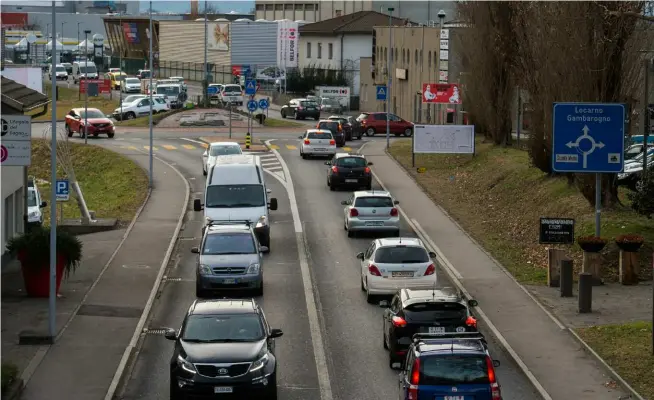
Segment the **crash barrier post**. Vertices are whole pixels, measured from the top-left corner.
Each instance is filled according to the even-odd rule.
[[[590,272],[583,272],[579,274],[578,287],[578,309],[579,313],[592,313],[592,298],[593,276]]]
[[[246,149],[250,149],[251,143],[251,133],[249,132],[247,132],[245,137],[245,141]]]
[[[565,259],[560,261],[560,289],[561,297],[573,297],[573,261],[570,259]]]

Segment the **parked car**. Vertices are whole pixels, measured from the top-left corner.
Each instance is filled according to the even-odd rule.
[[[298,136],[302,141],[300,148],[300,154],[303,159],[307,159],[308,157],[317,155],[324,156],[333,156],[336,152],[336,142],[333,137],[331,132],[327,130],[311,129],[306,131],[304,135]]]
[[[113,122],[108,118],[100,110],[93,108],[89,108],[86,113],[84,108],[74,108],[69,111],[65,118],[65,129],[68,137],[72,137],[74,132],[79,132],[80,137],[85,137],[85,132],[96,137],[102,134],[107,134],[108,138],[113,138],[115,134]],[[88,125],[85,130],[85,123],[88,122]]]
[[[370,167],[373,163],[366,160],[365,156],[356,154],[342,153],[336,153],[331,161],[324,162],[331,168],[328,169],[327,184],[332,192],[343,186],[348,186],[360,188],[362,187],[369,191],[372,187],[372,173]]]
[[[637,156],[624,163],[623,172],[616,175],[618,179],[617,184],[621,186],[625,186],[633,190],[637,188],[637,183],[642,179],[644,153],[642,153]],[[647,163],[648,173],[654,166],[654,148],[650,148],[647,153]]]
[[[53,82],[53,74],[55,78],[57,80],[67,80],[68,78],[68,74],[64,65],[60,64],[57,64],[54,73],[53,72],[52,65],[50,65],[48,76],[51,82],[52,80]]]
[[[122,106],[115,109],[112,115],[116,120],[131,119],[138,117],[149,115],[150,111],[150,100],[148,96],[143,98],[137,99],[130,103],[122,104]],[[170,110],[169,106],[163,98],[159,97],[153,97],[153,114],[165,112]]]
[[[122,101],[119,102],[119,106],[121,104],[129,104],[138,99],[140,99],[148,97],[148,95],[142,94],[137,94],[135,95],[130,95],[122,98]]]
[[[346,135],[346,140],[351,140],[356,139],[360,140],[363,135],[363,132],[361,128],[361,124],[352,116],[335,116],[335,115],[328,118],[330,120],[335,120],[340,122],[344,128]]]
[[[330,98],[322,98],[320,105],[321,111],[321,112],[332,113],[340,114],[344,111],[344,107],[338,102],[338,100]]]
[[[220,93],[222,89],[223,84],[216,84],[214,83],[207,86],[211,87],[215,87],[216,89],[216,93],[214,94],[210,94],[209,96],[211,101],[216,101],[220,100]]]
[[[293,117],[297,120],[301,119],[312,118],[316,120],[320,120],[320,110],[319,106],[316,102],[302,98],[298,99],[294,99],[290,100],[287,104],[281,107],[280,112],[282,118]]]
[[[42,201],[41,195],[36,183],[34,177],[29,177],[28,182],[28,197],[27,201],[28,213],[28,226],[41,226],[43,222],[43,214],[41,209],[47,207],[47,202]]]
[[[336,120],[322,120],[317,124],[316,129],[323,130],[327,130],[331,131],[333,137],[336,142],[337,147],[344,146],[346,142],[346,133],[343,126],[340,121]]]
[[[125,77],[122,81],[122,83],[120,87],[120,90],[124,93],[140,93],[141,87],[141,82],[138,78],[134,77]]]
[[[633,144],[628,147],[625,151],[624,157],[625,161],[625,162],[630,160],[638,156],[643,152],[644,145],[643,143],[639,143],[637,144]],[[654,145],[649,144],[651,145],[646,146],[650,149],[654,148]]]
[[[357,121],[359,121],[366,136],[373,136],[376,134],[386,134],[387,124],[387,114],[383,112],[372,112],[368,113],[362,113],[357,117]],[[405,120],[393,114],[390,114],[390,124],[389,122],[390,133],[396,136],[405,135],[403,136],[410,137],[413,133],[413,123]]]

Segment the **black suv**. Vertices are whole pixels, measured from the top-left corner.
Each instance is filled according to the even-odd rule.
[[[383,301],[379,303],[381,307],[386,308],[383,317],[383,342],[384,348],[390,350],[389,361],[389,366],[394,369],[394,364],[401,364],[404,360],[414,334],[428,334],[478,332],[476,319],[470,309],[478,304],[476,300],[466,300],[463,294],[451,288],[436,288],[432,290],[418,290],[402,289],[395,294],[390,303]]]
[[[203,398],[219,398],[229,397],[277,400],[277,360],[275,354],[275,339],[283,335],[281,329],[270,329],[263,311],[253,299],[196,300],[190,307],[179,331],[166,327],[165,337],[176,342],[170,364],[170,399]]]
[[[356,139],[360,140],[363,135],[363,131],[360,123],[354,117],[350,116],[331,116],[327,119],[332,120],[340,121],[343,126],[346,133],[346,140],[352,140]]]
[[[336,145],[340,147],[344,146],[346,143],[346,133],[343,125],[340,121],[336,120],[331,120],[320,120],[317,125],[315,129],[326,130],[331,131],[333,137],[336,142]]]
[[[366,156],[346,153],[336,153],[330,162],[329,160],[324,164],[330,166],[327,176],[327,184],[332,192],[343,186],[347,186],[362,187],[366,190],[371,190],[372,186],[372,175],[370,167],[373,163],[366,160]]]
[[[320,107],[317,102],[301,98],[302,99],[294,99],[290,100],[287,104],[281,107],[280,112],[282,118],[293,117],[297,120],[301,119],[312,118],[316,120],[320,120]]]

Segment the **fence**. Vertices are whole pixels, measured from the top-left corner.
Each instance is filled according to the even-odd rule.
[[[181,76],[190,81],[203,81],[205,78],[204,67],[204,63],[198,63],[171,61],[160,61],[157,70],[157,77],[164,77]],[[223,65],[218,65],[208,64],[207,66],[208,72],[210,76],[209,83],[240,83],[237,81],[235,82],[232,74],[232,70],[231,66]]]

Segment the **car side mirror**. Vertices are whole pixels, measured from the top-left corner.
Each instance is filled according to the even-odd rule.
[[[45,202],[41,202],[40,207],[40,208],[44,208],[47,207],[47,202],[43,201]]]
[[[363,252],[359,252],[358,254],[357,252],[356,258],[362,260],[364,260],[364,254]]]
[[[195,199],[193,205],[194,203],[194,211],[198,212],[201,211],[203,206],[200,199]]]
[[[436,258],[437,256],[438,255],[434,252],[429,252],[429,257],[432,258]]]
[[[269,194],[273,191],[270,189],[266,189],[266,193]]]
[[[177,340],[178,337],[177,334],[176,330],[175,330],[171,328],[166,328],[164,335],[166,339],[171,340]]]
[[[270,334],[269,337],[270,338],[277,338],[282,336],[283,335],[283,331],[280,329],[272,329]]]
[[[342,202],[341,200],[341,205],[349,205],[349,202],[347,200],[343,200]]]
[[[372,162],[368,162],[367,165],[370,166],[375,164]]]
[[[199,247],[192,247],[191,249],[191,253],[198,254],[199,254],[200,250],[199,252]]]
[[[331,165],[331,162],[329,161],[324,162],[325,165]]]
[[[278,202],[276,198],[272,198],[270,199],[269,208],[270,210],[274,211],[278,209]]]
[[[297,137],[300,139],[303,139],[303,136],[302,135]]]
[[[269,248],[266,246],[260,246],[259,248],[261,253],[265,253],[269,252]]]
[[[501,364],[499,360],[493,360],[493,366],[496,367],[500,367]]]
[[[395,205],[399,205],[400,203],[400,202],[396,200],[392,203]]]
[[[468,306],[471,307],[476,307],[478,306],[478,302],[476,300],[472,299],[470,300],[468,300]]]
[[[379,306],[382,308],[389,308],[390,306],[388,301],[387,300],[383,300],[379,302]]]

